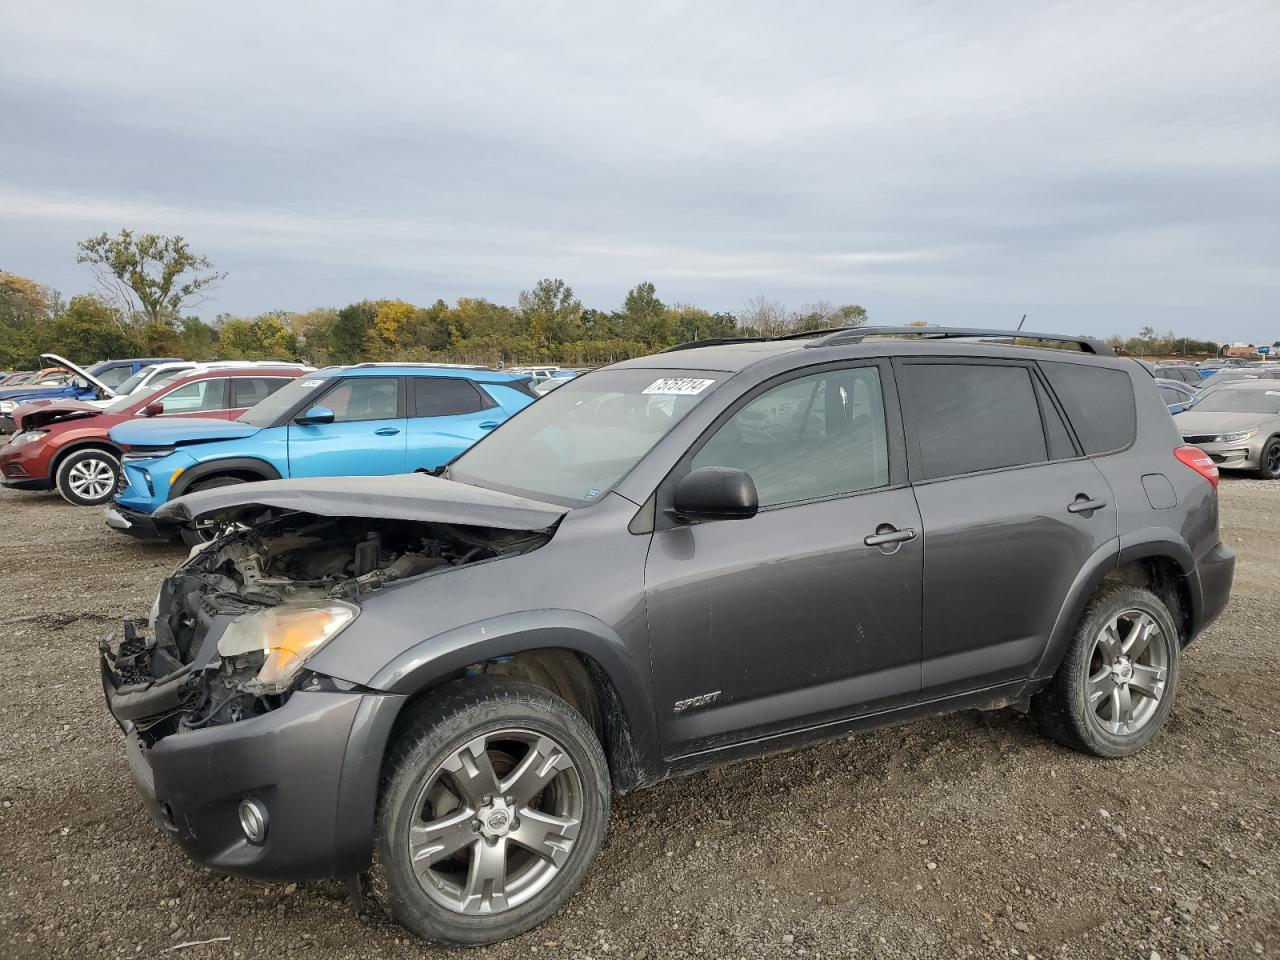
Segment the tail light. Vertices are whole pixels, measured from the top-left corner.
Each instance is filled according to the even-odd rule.
[[[1216,489],[1219,483],[1219,470],[1209,455],[1197,447],[1189,445],[1178,446],[1173,451],[1175,458],[1208,480],[1212,486]]]

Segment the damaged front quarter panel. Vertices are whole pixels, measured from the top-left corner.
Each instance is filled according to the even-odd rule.
[[[375,516],[327,516],[266,504],[256,496],[250,510],[235,509],[224,534],[196,552],[163,584],[152,612],[149,637],[127,624],[123,640],[101,642],[104,685],[112,713],[122,725],[129,724],[147,745],[167,736],[233,722],[278,708],[300,684],[345,683],[307,675],[305,661],[357,619],[362,597],[393,582],[444,573],[456,567],[530,552],[550,540],[554,528],[523,529]],[[477,504],[449,511],[454,516],[479,516]]]

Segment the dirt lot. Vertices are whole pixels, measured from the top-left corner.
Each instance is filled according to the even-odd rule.
[[[1187,652],[1179,701],[1165,733],[1142,755],[1119,763],[1098,761],[1055,747],[1016,713],[965,714],[894,729],[672,782],[617,801],[603,856],[568,910],[531,935],[472,955],[500,957],[1076,957],[1081,958],[1280,957],[1280,537],[1280,485],[1228,479],[1223,484],[1224,537],[1239,554],[1235,596],[1225,617]],[[0,739],[0,957],[172,956],[185,958],[276,957],[437,957],[379,916],[354,916],[338,884],[271,885],[213,875],[191,864],[146,817],[127,776],[121,737],[102,707],[93,638],[123,617],[146,614],[160,578],[182,558],[180,549],[138,545],[104,528],[98,510],[73,508],[54,496],[0,492]],[[224,938],[174,951],[176,944]]]

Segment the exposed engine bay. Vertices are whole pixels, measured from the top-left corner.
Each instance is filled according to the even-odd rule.
[[[130,721],[147,744],[168,735],[236,721],[276,708],[305,677],[305,657],[358,616],[360,598],[393,582],[440,573],[459,566],[528,552],[548,541],[551,533],[403,520],[321,516],[291,511],[268,510],[248,523],[235,524],[190,557],[162,586],[149,620],[150,638],[127,622],[122,640],[101,640],[104,680],[113,689],[112,710],[119,721]]]

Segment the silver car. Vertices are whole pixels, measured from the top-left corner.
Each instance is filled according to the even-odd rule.
[[[1280,479],[1280,380],[1245,380],[1226,384],[1202,396],[1190,409],[1174,417],[1184,442],[1199,448],[1209,455],[1220,469],[1250,470],[1267,479]]]

